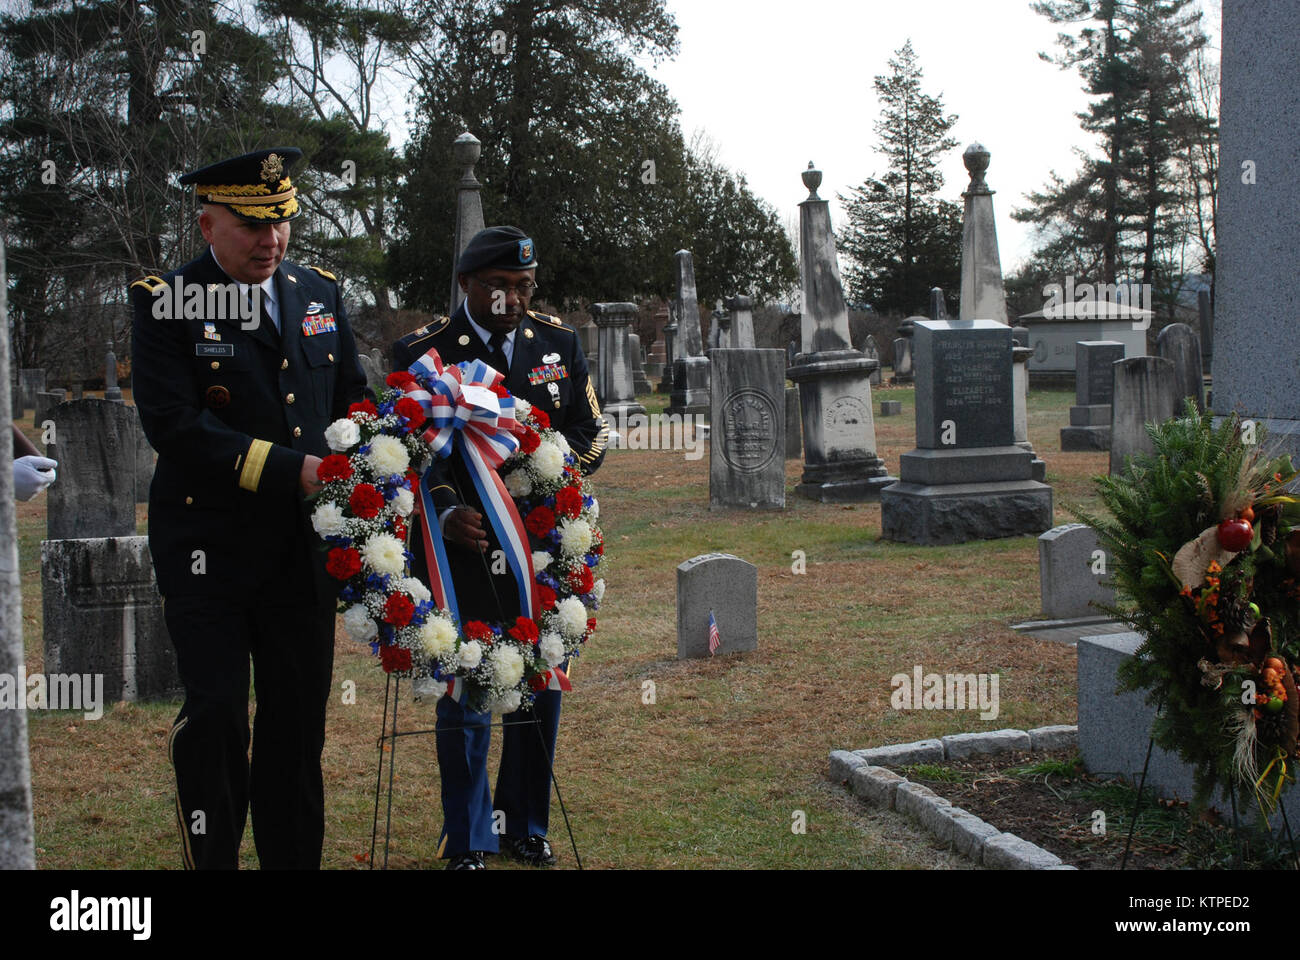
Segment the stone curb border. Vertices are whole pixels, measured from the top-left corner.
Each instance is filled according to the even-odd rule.
[[[934,762],[1014,751],[1047,751],[1077,746],[1077,725],[1054,725],[1026,731],[1012,729],[951,735],[940,738],[853,751],[835,750],[829,755],[830,778],[837,783],[847,781],[854,796],[912,817],[937,840],[989,869],[1077,870],[1052,853],[1015,835],[1003,832],[919,784],[913,783],[887,767]]]

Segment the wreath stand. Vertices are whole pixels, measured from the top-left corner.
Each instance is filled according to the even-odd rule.
[[[379,808],[383,781],[385,745],[389,748],[388,774],[382,870],[387,869],[390,846],[393,793],[393,781],[397,740],[401,737],[434,734],[435,728],[405,731],[397,730],[401,679],[388,674],[385,687],[384,713],[377,743],[378,762],[369,864],[371,870],[375,869],[375,857],[378,833]],[[563,818],[578,869],[583,869],[582,863],[555,773],[553,761],[548,757],[551,780]],[[501,721],[488,724],[489,728],[525,724],[533,726],[546,754],[545,743],[539,720],[534,712],[532,720]],[[464,730],[468,727],[447,727],[446,731]],[[389,720],[390,704],[392,718],[390,727]],[[482,725],[473,725],[477,729]]]

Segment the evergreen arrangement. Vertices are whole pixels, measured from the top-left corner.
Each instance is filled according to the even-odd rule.
[[[1194,766],[1198,803],[1204,803],[1216,788],[1233,791],[1270,813],[1296,766],[1300,711],[1297,683],[1300,652],[1300,502],[1286,490],[1297,474],[1288,456],[1270,456],[1260,424],[1228,417],[1217,427],[1189,401],[1183,415],[1147,428],[1156,453],[1131,458],[1122,474],[1095,479],[1109,516],[1074,513],[1097,532],[1117,592],[1117,605],[1107,610],[1144,636],[1144,643],[1120,671],[1120,690],[1145,690],[1158,712],[1151,732],[1156,743]]]

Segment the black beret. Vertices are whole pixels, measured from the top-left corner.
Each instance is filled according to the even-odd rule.
[[[302,151],[294,146],[261,150],[217,162],[180,177],[181,185],[194,185],[199,202],[224,205],[242,220],[255,223],[274,223],[292,220],[300,214],[297,190],[288,178],[288,168],[302,156]]]
[[[458,260],[456,269],[458,274],[467,274],[484,269],[526,270],[538,267],[533,241],[523,231],[513,226],[496,226],[487,228],[477,233],[469,242]]]

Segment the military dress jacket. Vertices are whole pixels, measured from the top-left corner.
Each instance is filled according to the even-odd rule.
[[[221,270],[209,249],[200,258],[162,277],[148,277],[133,284],[133,393],[148,441],[159,454],[149,499],[149,536],[160,592],[202,595],[260,585],[279,571],[267,568],[267,557],[283,557],[284,537],[309,539],[313,536],[298,479],[305,455],[328,456],[324,430],[364,395],[365,381],[338,285],[332,273],[283,261],[274,275],[281,331],[277,332],[263,308],[260,318],[243,319],[224,295],[234,281]],[[203,573],[196,573],[197,550],[202,550]]]
[[[525,399],[548,415],[552,427],[564,435],[585,475],[596,470],[604,458],[609,429],[602,417],[576,330],[554,317],[528,310],[516,331],[510,367],[504,384],[511,394]],[[512,621],[518,613],[518,600],[510,574],[490,575],[478,553],[449,542],[447,548],[463,620],[478,619]],[[463,303],[450,318],[444,317],[397,340],[392,349],[395,370],[405,369],[434,347],[445,365],[479,359],[492,364],[489,348],[471,326]],[[438,515],[450,507],[465,504],[481,510],[472,483],[457,456],[436,463],[428,481]],[[425,573],[423,547],[418,537],[413,539],[414,569],[423,580]],[[489,557],[499,546],[494,533],[488,529]]]

